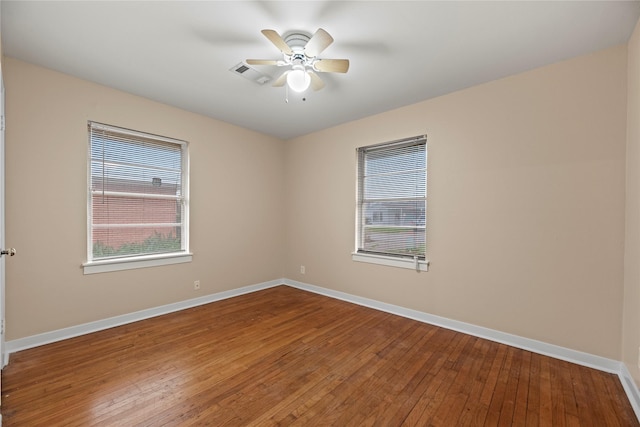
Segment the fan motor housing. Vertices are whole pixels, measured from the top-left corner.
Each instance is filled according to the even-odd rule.
[[[312,37],[307,33],[299,31],[291,31],[293,32],[286,33],[283,38],[285,42],[294,52],[298,51],[302,51],[310,39]]]

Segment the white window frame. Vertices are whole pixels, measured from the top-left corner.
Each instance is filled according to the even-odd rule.
[[[82,266],[85,274],[90,274],[133,269],[192,262],[192,254],[189,250],[189,166],[188,143],[184,141],[109,125],[88,121],[88,149],[87,172],[88,191],[87,196],[87,261]],[[91,128],[96,129],[102,129],[130,136],[135,140],[136,137],[155,140],[161,142],[179,145],[182,151],[182,197],[183,211],[181,241],[181,250],[177,252],[101,259],[93,259],[92,211],[91,144]]]
[[[359,148],[356,151],[356,168],[357,172],[356,181],[356,218],[355,249],[351,256],[354,261],[408,269],[412,269],[418,272],[425,272],[429,270],[429,262],[426,256],[426,248],[424,259],[420,257],[412,257],[397,255],[376,254],[364,252],[359,250],[361,245],[362,221],[361,214],[363,198],[361,185],[363,181],[362,176],[363,173],[360,158],[360,151],[364,148],[368,149],[381,148],[392,148],[417,142],[425,144],[425,151],[427,147],[427,135],[418,136]],[[425,208],[425,245],[426,243],[427,212]],[[426,193],[425,195],[425,205],[426,203]]]

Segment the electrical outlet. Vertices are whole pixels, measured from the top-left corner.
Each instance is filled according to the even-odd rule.
[[[200,288],[200,282],[201,281],[197,280],[196,281],[195,280],[193,284],[194,286],[194,290],[199,290]]]
[[[306,273],[306,269],[304,265],[301,265],[300,268],[300,272],[301,274],[305,274]]]

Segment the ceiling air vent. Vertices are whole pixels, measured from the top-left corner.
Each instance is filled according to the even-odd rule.
[[[256,83],[261,85],[271,80],[271,77],[256,70],[245,63],[242,62],[230,68],[230,71]]]

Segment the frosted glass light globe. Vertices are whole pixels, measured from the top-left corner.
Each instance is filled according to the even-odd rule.
[[[288,73],[287,78],[287,82],[290,88],[294,91],[299,92],[303,92],[309,87],[311,78],[306,72],[303,66],[299,65],[294,66],[292,71]]]

